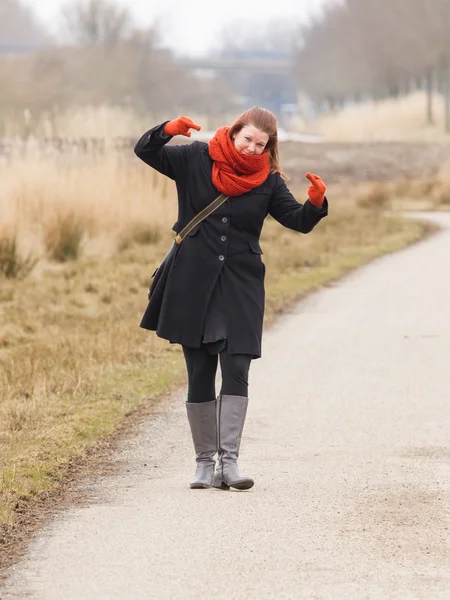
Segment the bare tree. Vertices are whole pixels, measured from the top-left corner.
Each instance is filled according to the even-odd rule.
[[[29,48],[34,48],[48,42],[49,37],[43,26],[39,23],[31,9],[23,4],[20,0],[0,0],[0,46],[4,49],[13,49],[22,46]]]
[[[296,72],[298,84],[319,104],[326,100],[331,105],[360,97],[379,98],[403,94],[424,83],[427,91],[426,119],[429,124],[433,123],[433,111],[432,100],[435,86],[444,93],[446,110],[446,130],[450,133],[450,43],[448,37],[450,22],[450,0],[376,0],[345,0],[345,2],[330,7],[303,32],[303,44],[296,56]]]
[[[81,45],[113,47],[125,39],[132,29],[132,18],[128,8],[119,6],[114,0],[73,0],[68,4],[64,6],[62,13],[67,29],[73,41]]]
[[[65,7],[64,15],[78,44],[56,46],[34,52],[12,56],[10,60],[0,61],[0,111],[4,116],[30,109],[33,116],[33,123],[37,123],[40,116],[52,111],[56,107],[63,110],[86,105],[109,105],[130,107],[153,120],[174,117],[185,112],[209,116],[214,106],[214,113],[234,107],[235,96],[229,86],[215,78],[199,77],[180,64],[169,50],[162,48],[156,27],[138,30],[132,28],[129,13],[108,0],[78,0]],[[19,7],[15,0],[0,0],[1,17],[11,19],[11,12],[6,13],[5,5]]]
[[[448,33],[450,26],[450,4],[448,0],[421,0],[424,5],[422,8],[423,16],[420,23],[426,23],[426,29],[430,51],[429,60],[427,66],[428,77],[427,86],[429,91],[428,96],[428,111],[431,112],[431,99],[435,81],[444,95],[445,109],[445,131],[450,134],[450,44]],[[422,40],[423,38],[423,28],[422,30]]]
[[[237,21],[228,23],[219,33],[213,54],[228,58],[239,58],[252,56],[292,56],[294,50],[299,43],[300,27],[295,21],[279,18],[266,23]]]

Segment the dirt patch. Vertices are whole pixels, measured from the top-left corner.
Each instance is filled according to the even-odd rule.
[[[445,464],[448,464],[450,457],[450,447],[446,446],[445,447],[439,446],[420,446],[422,447],[410,448],[402,454],[403,457],[415,459],[420,458],[437,460]]]
[[[356,504],[354,512],[349,520],[352,526],[343,530],[349,535],[362,536],[366,541],[366,550],[369,555],[379,555],[382,560],[388,562],[401,560],[406,565],[425,564],[430,563],[437,568],[450,563],[450,554],[447,543],[449,493],[444,490],[431,491],[412,484],[379,487],[365,497],[361,497]]]
[[[282,167],[293,183],[302,183],[305,172],[310,171],[320,174],[327,183],[332,183],[434,179],[450,161],[450,143],[440,142],[419,143],[415,142],[341,143],[312,143],[284,142],[279,146]]]

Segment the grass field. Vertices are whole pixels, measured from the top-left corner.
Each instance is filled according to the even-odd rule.
[[[2,218],[0,241],[0,335],[0,525],[5,536],[15,526],[17,505],[22,507],[59,484],[72,461],[118,428],[129,413],[144,407],[150,412],[155,399],[172,386],[186,383],[181,349],[137,327],[145,307],[149,276],[169,247],[176,214],[175,190],[171,182],[135,161],[113,153],[100,157],[28,157],[0,167],[0,207]],[[388,193],[376,194],[372,188],[361,195],[330,189],[330,215],[309,236],[296,235],[268,217],[261,239],[267,269],[265,326],[269,326],[280,312],[308,292],[379,255],[405,246],[423,236],[428,226],[384,213],[390,202]],[[294,191],[302,202],[306,187]]]
[[[320,134],[328,141],[347,141],[351,142],[362,141],[370,142],[383,140],[384,141],[400,140],[405,141],[449,141],[449,135],[444,133],[444,103],[442,95],[436,93],[433,97],[433,106],[434,124],[428,124],[426,118],[426,94],[422,92],[415,92],[408,95],[379,101],[371,101],[346,107],[320,116],[312,125],[314,132]]]

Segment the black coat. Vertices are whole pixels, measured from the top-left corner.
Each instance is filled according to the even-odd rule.
[[[230,198],[186,237],[179,248],[168,277],[161,309],[154,315],[151,300],[141,322],[141,327],[156,330],[158,336],[182,345],[199,348],[201,344],[207,308],[218,277],[222,276],[228,351],[232,354],[252,354],[254,358],[260,357],[265,297],[264,283],[265,271],[259,239],[265,218],[269,214],[287,228],[306,234],[327,214],[327,199],[321,208],[317,208],[307,200],[304,205],[298,203],[288,189],[280,174],[270,174],[262,185],[243,195]],[[207,143],[197,142],[181,145],[164,145],[172,138],[162,137],[164,123],[145,133],[134,148],[138,157],[161,173],[175,180],[178,194],[178,217],[173,229],[178,232],[199,212],[220,194],[212,182],[212,160],[209,155]]]

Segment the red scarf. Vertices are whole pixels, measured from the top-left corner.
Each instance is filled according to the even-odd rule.
[[[212,170],[212,181],[215,187],[222,193],[228,196],[238,196],[248,192],[262,184],[266,179],[270,172],[269,153],[264,153],[260,155],[248,155],[240,152],[236,149],[232,140],[229,134],[229,127],[221,127],[217,131],[214,137],[209,141],[209,153],[214,162]]]

